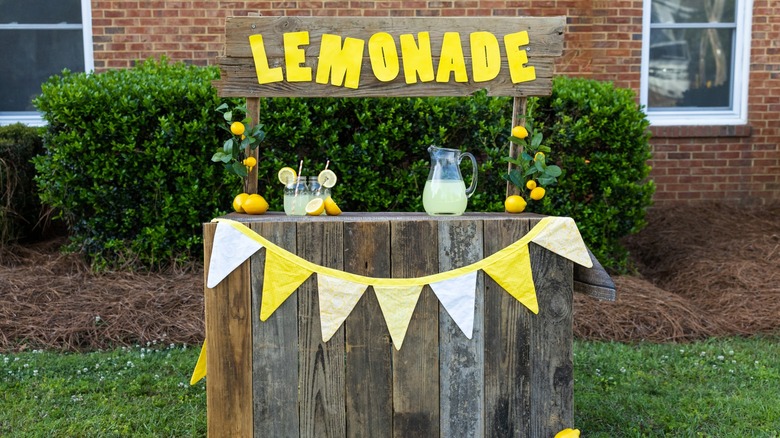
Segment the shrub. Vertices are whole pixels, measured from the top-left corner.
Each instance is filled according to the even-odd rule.
[[[470,98],[316,99],[263,99],[260,113],[266,134],[258,162],[259,190],[268,200],[273,210],[282,210],[283,187],[276,178],[278,169],[287,166],[297,169],[299,160],[304,159],[304,175],[315,175],[323,169],[327,160],[340,179],[331,195],[344,210],[361,212],[382,211],[423,211],[421,197],[430,166],[428,146],[434,145],[471,151],[479,160],[478,191],[469,201],[469,211],[498,211],[502,209],[504,183],[500,174],[506,169],[501,161],[510,124],[511,104],[507,99],[495,99],[481,93]],[[463,163],[463,174],[468,183],[471,177],[471,170],[466,159]]]
[[[34,181],[35,169],[31,159],[43,151],[42,141],[37,128],[33,128],[20,124],[14,124],[0,127],[0,245],[19,240],[36,238],[43,231],[42,211]]]
[[[59,76],[52,76],[42,87],[42,93],[34,102],[48,124],[44,134],[45,154],[36,158],[37,182],[42,201],[55,208],[68,225],[71,236],[71,248],[83,251],[97,268],[137,262],[144,266],[157,267],[200,254],[202,237],[201,223],[221,213],[219,207],[229,205],[230,191],[226,186],[239,184],[237,177],[231,178],[204,158],[219,141],[219,115],[214,110],[220,101],[209,81],[219,76],[216,68],[200,68],[149,60],[131,69],[95,74],[64,72]]]
[[[576,78],[558,77],[554,82],[552,96],[531,100],[529,107],[537,127],[543,130],[546,143],[553,146],[549,162],[556,161],[566,172],[536,211],[545,214],[572,217],[579,223],[583,238],[600,262],[618,272],[627,269],[628,255],[620,241],[623,237],[637,232],[645,226],[645,213],[651,202],[655,187],[653,182],[647,179],[650,171],[647,161],[651,156],[647,121],[631,90],[616,88],[610,83]]]

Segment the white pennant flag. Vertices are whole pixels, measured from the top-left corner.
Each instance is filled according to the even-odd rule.
[[[207,281],[207,288],[213,288],[218,284],[246,260],[263,246],[240,231],[227,223],[218,222],[214,237]]]
[[[336,332],[356,305],[366,289],[367,285],[352,282],[345,280],[327,276],[317,273],[321,327],[323,342],[327,342]]]
[[[584,267],[591,268],[593,265],[592,261],[575,222],[572,218],[564,217],[550,217],[543,219],[552,221],[541,232],[532,239],[533,242],[547,249]]]
[[[476,283],[478,271],[474,271],[461,276],[429,284],[443,306],[451,317],[468,339],[472,339],[474,320]]]

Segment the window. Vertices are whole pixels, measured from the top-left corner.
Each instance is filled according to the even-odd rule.
[[[51,76],[59,73],[66,68],[72,71],[89,71],[93,70],[90,0],[0,0],[0,79],[0,125],[20,122],[32,125],[41,125],[43,121],[31,102],[40,92],[40,86]]]
[[[700,125],[743,124],[747,122],[747,105],[752,7],[752,0],[650,0],[644,2],[644,25],[641,80],[641,103],[645,105],[648,118],[653,125]]]

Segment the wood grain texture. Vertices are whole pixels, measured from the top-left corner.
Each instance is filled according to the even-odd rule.
[[[260,99],[255,97],[253,98],[246,98],[247,116],[251,118],[251,125],[256,125],[260,119]],[[255,166],[249,171],[249,175],[245,179],[245,193],[254,194],[258,193],[258,172],[259,166]],[[255,148],[253,151],[248,145],[245,149],[245,157],[254,157],[259,163],[259,148]]]
[[[373,291],[369,288],[346,320],[346,400],[347,436],[353,438],[388,438],[392,436],[393,415],[392,356],[392,343],[378,303]],[[346,272],[375,277],[391,277],[390,254],[390,225],[388,221],[378,222],[344,222],[344,268]]]
[[[300,436],[321,438],[332,437],[342,437],[346,436],[344,378],[344,330],[343,325],[326,344],[322,339],[316,273],[303,283],[296,292],[299,309],[298,319],[299,329],[299,380]],[[337,222],[311,222],[298,225],[297,255],[315,264],[343,270],[342,224]]]
[[[592,268],[586,268],[576,264],[574,266],[574,292],[582,293],[601,300],[611,301],[615,301],[617,297],[616,285],[604,268],[592,252],[588,248],[588,253],[593,264]]]
[[[530,437],[530,397],[531,383],[529,327],[534,316],[528,309],[494,282],[489,276],[485,277],[485,435],[491,437]],[[515,219],[486,221],[484,225],[484,234],[489,237],[484,239],[484,253],[486,257],[502,249],[524,236],[530,228],[527,221]]]
[[[573,426],[573,410],[572,303],[573,299],[572,262],[535,244],[529,244],[535,286],[539,304],[539,314],[531,318],[530,331],[531,394],[530,403],[530,437],[550,437],[562,429]]]
[[[262,249],[250,258],[252,269],[252,349],[253,353],[252,368],[252,376],[254,432],[255,437],[273,436],[283,438],[299,437],[298,380],[298,303],[293,297],[285,301],[267,321],[263,322],[259,319],[265,261],[265,249]],[[289,251],[296,251],[296,228],[294,223],[267,223],[250,223],[251,229],[281,247]]]
[[[439,363],[438,320],[439,304],[429,286],[425,286],[412,316],[402,348],[393,352],[393,436],[398,438],[415,437],[439,437]],[[391,222],[391,270],[393,278],[406,278],[427,275],[438,272],[437,227],[435,221],[422,221],[418,222]]]
[[[212,437],[246,437],[252,435],[252,367],[250,272],[250,264],[247,260],[212,290],[204,286],[205,302],[205,334],[208,341],[207,356],[207,425],[208,435]],[[204,224],[204,285],[208,271],[216,224]]]
[[[526,126],[526,121],[525,117],[527,106],[527,98],[523,97],[515,97],[513,100],[513,107],[511,128],[518,126]],[[510,141],[509,148],[509,158],[518,159],[523,151],[523,147]],[[507,181],[506,197],[513,195],[519,195],[522,189],[514,185],[511,181]],[[507,173],[518,167],[511,163],[508,163]],[[522,172],[522,168],[518,170]]]
[[[392,18],[382,17],[228,17],[226,21],[226,35],[225,56],[217,59],[221,72],[221,80],[214,83],[222,97],[376,97],[399,96],[467,96],[484,89],[492,96],[524,96],[547,95],[551,91],[554,61],[562,52],[565,17],[459,17]],[[406,84],[401,67],[398,77],[388,82],[380,81],[374,76],[367,50],[364,46],[359,85],[357,89],[313,82],[281,82],[259,85],[248,38],[252,35],[262,34],[269,68],[285,67],[283,34],[302,31],[309,32],[309,44],[300,46],[305,56],[302,66],[311,68],[316,76],[322,34],[326,33],[368,41],[374,33],[385,32],[392,34],[397,47],[399,34],[412,34],[416,37],[422,31],[430,34],[432,61],[436,72],[444,32],[459,32],[470,82],[459,83],[451,82],[444,83],[434,82]],[[501,45],[502,66],[497,78],[486,82],[473,82],[469,34],[473,32],[489,32],[497,38]],[[525,66],[534,66],[537,79],[514,84],[509,77],[509,66],[503,46],[503,35],[527,30],[530,44],[523,46],[529,59]],[[398,49],[401,66],[404,61]]]
[[[474,328],[471,340],[466,337],[444,308],[440,306],[439,318],[440,348],[440,395],[441,437],[484,437],[484,431],[484,293],[483,278],[484,274],[480,272],[477,276]],[[447,221],[438,223],[439,257],[439,271],[443,272],[461,267],[483,259],[483,221]]]

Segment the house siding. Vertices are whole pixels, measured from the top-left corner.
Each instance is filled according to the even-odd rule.
[[[497,16],[567,16],[564,53],[555,66],[557,74],[611,81],[617,86],[640,91],[643,1],[638,0],[526,0],[522,1],[131,1],[92,1],[94,57],[96,71],[130,67],[138,60],[165,56],[172,60],[199,65],[212,65],[223,50],[225,17],[259,13],[265,16],[464,16],[482,17]],[[780,3],[772,0],[754,0],[748,116],[748,124],[736,126],[673,126],[651,127],[653,155],[651,176],[658,187],[653,201],[658,206],[714,201],[744,204],[759,204],[780,200]]]

